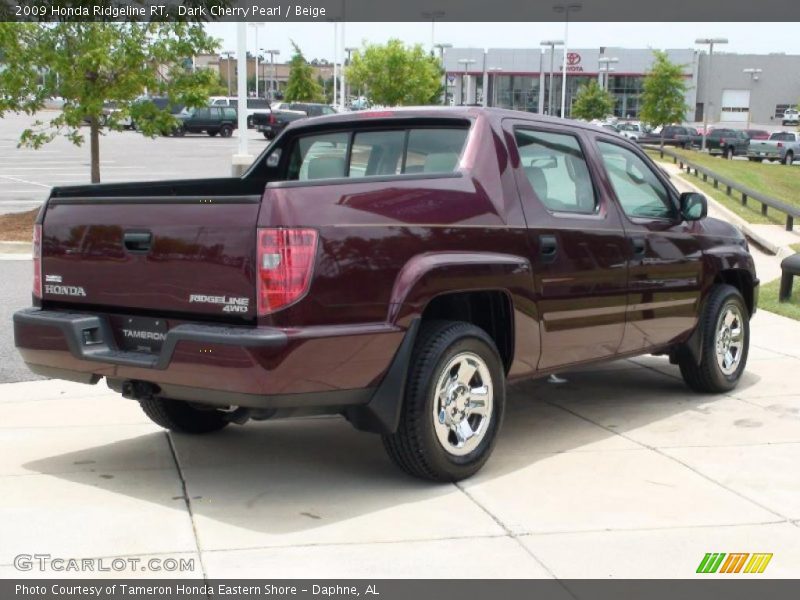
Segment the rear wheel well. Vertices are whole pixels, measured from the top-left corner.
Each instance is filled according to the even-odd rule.
[[[513,359],[514,346],[513,323],[513,304],[507,293],[499,290],[443,294],[434,298],[426,306],[421,320],[446,320],[467,322],[481,328],[492,338],[499,352],[507,374]]]
[[[748,271],[741,269],[729,269],[719,272],[715,279],[715,283],[720,284],[727,284],[736,288],[742,295],[745,301],[749,314],[752,315],[754,310],[753,283],[753,277]]]

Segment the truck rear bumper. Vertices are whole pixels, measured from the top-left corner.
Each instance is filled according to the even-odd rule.
[[[219,406],[239,406],[255,408],[331,408],[335,412],[369,403],[391,365],[406,331],[384,323],[287,329],[260,327],[236,327],[186,323],[170,326],[159,353],[121,351],[115,340],[108,317],[98,314],[28,308],[14,314],[15,345],[31,370],[42,375],[93,384],[105,376],[113,389],[122,390],[124,382],[140,382],[154,385],[160,396]]]

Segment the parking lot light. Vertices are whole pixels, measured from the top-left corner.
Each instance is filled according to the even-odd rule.
[[[541,46],[550,48],[550,69],[549,74],[548,97],[548,115],[552,115],[553,107],[553,88],[554,66],[554,52],[555,46],[560,46],[564,45],[564,41],[560,40],[545,40],[540,42]]]
[[[582,4],[575,3],[571,4],[558,4],[553,6],[553,10],[559,14],[564,13],[565,20],[564,43],[562,70],[562,85],[561,112],[560,116],[562,119],[566,118],[566,91],[567,69],[567,58],[569,17],[570,13],[579,12],[582,8]]]
[[[442,79],[443,92],[442,93],[442,104],[445,105],[447,101],[447,75],[444,62],[444,56],[445,50],[453,47],[453,45],[449,43],[438,43],[434,45],[434,48],[439,50],[439,61],[443,72]]]
[[[750,91],[752,92],[753,85],[759,78],[759,74],[763,72],[761,68],[744,68],[743,73],[750,75]],[[751,111],[752,99],[749,99],[748,105],[747,118],[747,129],[749,129],[751,124]]]
[[[703,121],[703,125],[701,150],[706,151],[706,141],[708,125],[709,102],[710,92],[709,87],[713,56],[714,44],[728,44],[728,38],[699,38],[695,40],[696,44],[709,46],[709,60],[706,78],[704,98]]]

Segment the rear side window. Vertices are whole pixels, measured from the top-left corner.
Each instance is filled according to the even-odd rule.
[[[348,177],[387,176],[407,174],[431,174],[455,172],[467,134],[467,128],[417,128],[406,129],[374,130],[311,135],[299,138],[294,145],[287,176],[289,180],[309,180]]]
[[[590,174],[579,143],[575,136],[519,128],[514,132],[520,156],[522,169],[537,198],[551,211],[587,214],[594,214],[598,209]]]

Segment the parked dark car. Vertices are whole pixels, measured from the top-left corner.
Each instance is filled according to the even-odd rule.
[[[669,125],[663,127],[659,133],[653,133],[651,132],[641,136],[637,139],[638,143],[649,144],[661,144],[662,140],[665,145],[687,148],[691,146],[691,140],[693,136],[698,135],[697,130],[692,127],[673,125]]]
[[[768,131],[755,129],[748,129],[744,131],[745,135],[751,140],[769,140],[770,134]]]
[[[283,106],[277,110],[272,110],[270,114],[257,114],[253,115],[252,119],[254,127],[263,134],[265,138],[272,139],[278,135],[289,123],[311,117],[322,116],[336,114],[336,112],[330,105],[324,104],[294,102]]]
[[[744,131],[725,128],[715,128],[706,135],[706,148],[709,153],[713,155],[720,155],[724,158],[729,159],[735,156],[746,156],[748,151],[750,140]],[[698,135],[692,137],[692,146],[696,148],[702,148],[702,136]]]
[[[104,377],[110,388],[137,402],[155,423],[179,432],[210,433],[231,424],[297,414],[341,414],[359,429],[380,433],[391,460],[407,472],[426,479],[452,481],[471,476],[486,462],[497,440],[505,412],[506,382],[558,373],[595,363],[646,354],[668,355],[692,390],[707,393],[725,393],[737,385],[748,361],[749,321],[757,307],[758,281],[745,237],[730,223],[707,217],[705,196],[678,192],[666,175],[634,143],[601,128],[522,112],[477,108],[372,110],[292,122],[240,178],[98,184],[53,188],[35,223],[33,306],[14,314],[15,345],[31,370],[42,375],[94,384]]]
[[[172,115],[178,116],[184,112],[184,105],[179,103],[173,103],[166,97],[143,97],[136,101],[138,105],[145,106],[147,109],[152,110],[168,111]],[[134,119],[132,117],[130,127],[133,129],[139,129]],[[161,133],[169,133],[165,131]]]
[[[173,135],[181,136],[187,133],[206,133],[212,137],[218,134],[222,137],[230,137],[238,125],[237,110],[232,107],[224,107],[213,106],[194,109],[179,116],[181,123]]]

